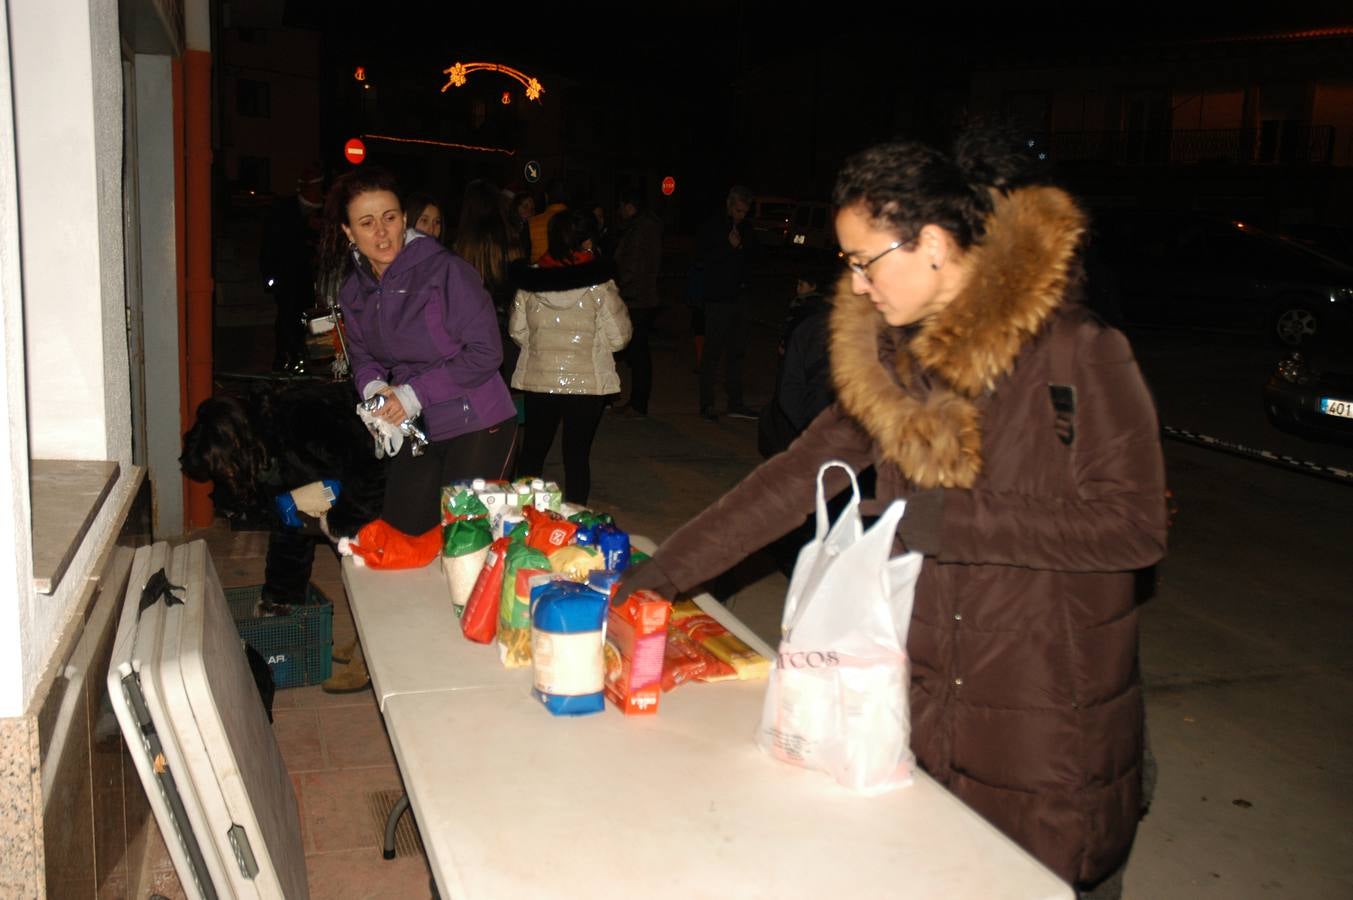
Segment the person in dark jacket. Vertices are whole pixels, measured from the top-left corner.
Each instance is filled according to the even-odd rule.
[[[390,462],[381,517],[404,533],[419,535],[440,524],[440,487],[471,477],[503,478],[510,472],[516,445],[516,410],[500,372],[502,345],[493,304],[478,273],[460,257],[406,225],[394,177],[382,169],[362,167],[337,180],[330,192],[326,211],[332,227],[339,227],[351,243],[353,270],[341,287],[338,298],[344,315],[354,385],[363,400],[381,394],[387,401],[375,414],[394,424],[421,416],[430,444],[421,456],[414,456],[408,441]]]
[[[949,154],[915,143],[880,144],[847,160],[834,191],[837,236],[851,274],[838,288],[830,326],[831,367],[838,398],[797,440],[673,535],[622,580],[615,602],[642,586],[668,595],[691,589],[781,534],[813,509],[817,468],[828,459],[876,470],[875,509],[897,498],[908,501],[893,549],[924,554],[906,648],[911,666],[912,749],[928,773],[1066,881],[1098,897],[1113,895],[1142,810],[1143,706],[1138,664],[1134,572],[1163,558],[1167,527],[1163,462],[1155,407],[1125,337],[1085,310],[1079,254],[1087,217],[1066,192],[1030,180],[1021,155],[990,135],[974,129]]]
[[[795,280],[795,295],[790,303],[777,348],[778,359],[774,395],[761,412],[758,425],[758,449],[763,457],[768,458],[784,450],[835,397],[830,378],[827,325],[831,307],[830,300],[822,288],[830,285],[836,271],[831,267],[815,260],[799,266]]]
[[[786,320],[778,350],[780,358],[774,395],[761,412],[758,427],[758,450],[767,458],[784,451],[836,397],[831,380],[828,347],[828,330],[831,308],[830,298],[819,288],[831,284],[835,269],[817,260],[800,266],[796,280],[796,294]],[[768,549],[781,572],[789,577],[802,546],[814,535],[813,518],[808,516],[799,526],[772,543]],[[871,469],[860,475],[861,490],[872,490],[874,482]],[[844,506],[844,497],[837,497],[831,503],[829,511],[834,518]]]
[[[618,288],[628,310],[634,333],[623,353],[623,359],[630,367],[631,385],[628,403],[615,411],[629,418],[641,418],[648,415],[653,379],[652,359],[649,340],[654,322],[659,312],[658,279],[662,255],[662,223],[656,214],[645,208],[643,191],[629,190],[621,193],[618,211],[620,221],[614,255]]]
[[[304,170],[297,180],[297,191],[294,199],[278,200],[273,206],[265,222],[260,249],[260,271],[265,291],[273,296],[277,306],[274,327],[274,370],[301,374],[305,368],[305,338],[303,315],[315,303],[315,257],[321,228],[324,193],[322,172],[316,164]]]
[[[310,514],[301,516],[301,525],[285,525],[276,500],[329,478],[340,483],[336,500],[323,509],[326,530],[334,538],[349,537],[378,516],[385,487],[384,470],[375,456],[372,437],[354,412],[350,388],[342,383],[291,385],[246,397],[216,396],[203,401],[196,410],[194,424],[184,436],[180,466],[188,479],[212,484],[211,498],[217,514],[235,523],[261,528],[270,532],[262,600],[264,608],[305,603],[316,543],[326,537]]]
[[[746,343],[743,320],[742,291],[747,256],[751,251],[752,236],[747,216],[754,198],[749,189],[739,185],[732,188],[726,200],[724,213],[709,220],[698,232],[695,264],[698,268],[699,298],[704,318],[704,339],[700,363],[699,407],[701,416],[711,421],[717,421],[714,383],[720,360],[725,364],[725,384],[728,402],[727,413],[730,417],[755,420],[758,415],[744,405],[741,365]]]

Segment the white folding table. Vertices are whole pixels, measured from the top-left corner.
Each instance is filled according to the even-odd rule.
[[[600,897],[620,891],[654,897],[882,896],[1049,900],[1074,897],[1071,888],[922,772],[911,787],[873,798],[855,796],[824,775],[775,762],[753,744],[765,682],[690,684],[663,696],[657,716],[624,718],[610,705],[600,716],[553,718],[530,694],[530,671],[503,669],[495,648],[463,639],[438,562],[418,571],[382,572],[361,569],[345,559],[342,573],[372,679],[439,890],[445,898]],[[702,606],[763,652],[771,651],[727,610],[705,595]]]

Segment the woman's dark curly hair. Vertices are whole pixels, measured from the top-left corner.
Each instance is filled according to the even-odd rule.
[[[182,454],[179,459],[182,471],[191,480],[213,484],[212,499],[218,510],[227,515],[239,514],[258,507],[264,495],[262,478],[270,463],[268,451],[255,426],[245,403],[233,397],[222,396],[205,399],[197,408],[195,425],[184,435]]]
[[[361,166],[336,179],[327,193],[324,208],[324,226],[317,252],[317,270],[319,294],[326,304],[336,304],[337,292],[350,270],[353,262],[348,240],[341,226],[348,224],[348,206],[354,198],[361,194],[373,191],[388,191],[400,198],[400,193],[397,178],[389,170],[376,166]]]
[[[982,239],[986,219],[992,211],[993,190],[1004,193],[1033,180],[1031,161],[1010,129],[983,122],[973,122],[963,129],[950,155],[920,142],[892,142],[873,146],[849,158],[839,173],[833,193],[833,204],[839,209],[861,205],[872,221],[895,231],[902,241],[913,241],[923,226],[932,223],[948,231],[963,250]]]

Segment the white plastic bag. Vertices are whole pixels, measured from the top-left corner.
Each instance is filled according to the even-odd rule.
[[[895,532],[906,502],[895,500],[868,532],[864,532],[859,510],[860,496],[855,474],[846,463],[834,461],[824,464],[818,472],[815,537],[801,550],[791,578],[782,623],[782,639],[770,680],[757,739],[762,750],[785,762],[830,773],[840,784],[860,793],[875,794],[910,784],[915,759],[910,749],[909,672],[905,651],[915,586],[923,558],[917,552],[889,559]],[[852,498],[836,522],[829,525],[823,483],[827,470],[840,466],[851,476]]]

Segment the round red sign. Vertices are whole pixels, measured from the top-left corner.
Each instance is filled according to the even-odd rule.
[[[347,141],[344,146],[344,155],[346,160],[350,163],[356,165],[362,163],[366,157],[366,149],[364,144],[359,138],[354,138]]]
[[[661,190],[664,196],[670,196],[674,193],[676,185],[675,179],[671,176],[666,176],[661,183]]]

